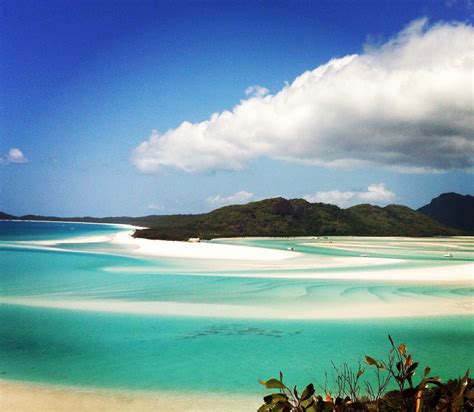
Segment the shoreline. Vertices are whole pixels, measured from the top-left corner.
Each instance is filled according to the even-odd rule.
[[[110,243],[124,246],[133,247],[133,255],[160,257],[168,257],[198,259],[235,260],[279,261],[294,258],[302,254],[292,251],[287,251],[249,246],[233,245],[221,244],[209,242],[195,242],[160,240],[155,240],[133,237],[131,231],[127,232],[118,232],[111,236]]]
[[[249,278],[355,280],[370,281],[446,283],[472,285],[474,280],[474,262],[442,261],[413,268],[393,268],[392,266],[406,261],[403,257],[395,258],[386,258],[358,256],[350,257],[312,255],[299,252],[248,245],[207,242],[196,242],[157,240],[132,237],[135,226],[123,225],[118,227],[132,230],[114,232],[110,234],[72,237],[63,239],[28,241],[14,241],[15,246],[29,248],[34,247],[67,252],[103,253],[138,258],[177,258],[208,262],[213,261],[213,271],[197,272],[188,273],[193,276],[243,277]],[[53,247],[60,245],[89,243],[108,243],[113,246],[118,246],[117,251],[81,250]],[[151,273],[155,270],[140,268],[137,270]],[[279,273],[262,272],[262,270],[278,270]],[[120,269],[105,269],[110,272],[120,272]],[[381,238],[362,238],[366,239],[383,239]],[[357,245],[360,250],[364,245]],[[251,268],[259,270],[254,273]]]
[[[38,412],[61,411],[69,410],[76,411],[102,411],[106,412],[127,411],[155,411],[160,410],[173,412],[184,411],[208,411],[212,412],[255,411],[262,402],[263,395],[244,395],[228,393],[177,392],[169,391],[141,391],[71,387],[66,387],[58,385],[0,379],[0,409],[6,411],[25,412],[34,410]]]
[[[472,287],[474,262],[439,261],[415,266],[403,265],[404,259],[351,256],[327,256],[247,245],[206,242],[192,242],[153,240],[133,237],[130,225],[114,226],[129,229],[110,233],[53,240],[13,242],[16,247],[20,247],[80,253],[103,253],[138,258],[183,260],[177,267],[168,272],[159,266],[103,267],[103,271],[156,274],[157,276],[176,275],[180,272],[190,276],[202,276],[271,279],[351,281],[368,282],[382,282],[406,285],[419,284],[461,287]],[[268,303],[241,302],[237,304],[177,301],[142,301],[62,299],[58,296],[12,296],[0,298],[0,304],[6,304],[55,309],[157,316],[164,316],[263,319],[348,319],[394,317],[460,315],[473,313],[473,297],[437,297],[394,293],[380,297],[375,293],[369,293],[364,299],[348,298],[335,294],[330,305],[326,300],[302,301],[297,305]],[[82,249],[51,247],[55,245],[98,243],[107,243],[107,248],[99,248],[88,251],[86,246]],[[359,247],[365,248],[362,242]]]
[[[169,301],[144,301],[136,302],[113,300],[66,300],[29,297],[0,297],[0,305],[13,305],[49,309],[146,316],[161,316],[238,319],[277,320],[324,320],[367,319],[415,317],[460,316],[473,314],[474,304],[472,298],[468,297],[455,299],[426,296],[415,301],[399,299],[382,303],[378,300],[359,302],[335,301],[311,304],[303,304],[297,308],[293,305],[266,306],[262,305],[244,305],[197,303],[189,303]]]
[[[323,242],[333,240],[343,239],[364,240],[371,240],[375,239],[384,240],[410,240],[426,240],[428,239],[442,241],[448,241],[451,239],[470,239],[474,240],[474,235],[468,235],[421,236],[366,236],[362,235],[358,236],[345,235],[334,235],[320,236],[316,235],[312,236],[262,236],[224,237],[212,238],[203,242],[206,243],[217,241],[252,240],[315,240]],[[0,219],[0,221],[25,222],[58,223],[81,224],[102,225],[106,225],[134,229],[149,229],[149,227],[139,226],[123,223],[89,222],[54,220],[14,219]],[[146,239],[148,240],[154,240],[167,241],[169,240],[156,239]],[[145,239],[147,238],[136,238],[139,239]]]
[[[119,227],[123,228],[138,229],[146,229],[146,227],[137,226],[129,224],[115,223],[92,222],[65,221],[59,220],[44,220],[10,219],[0,219],[0,221],[21,222],[36,223],[34,222],[47,223],[61,223],[74,224],[105,225]]]

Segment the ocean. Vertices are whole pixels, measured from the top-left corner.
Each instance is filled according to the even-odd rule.
[[[447,271],[459,264],[474,263],[474,243],[472,238],[440,239],[438,244],[424,244],[420,240],[335,238],[331,239],[284,239],[222,240],[217,243],[248,245],[286,250],[290,247],[301,253],[294,266],[288,264],[236,263],[227,266],[212,260],[137,256],[132,249],[103,242],[102,238],[127,229],[109,225],[0,221],[0,378],[77,387],[133,390],[261,394],[262,389],[257,380],[277,377],[281,369],[288,383],[303,386],[312,381],[317,386],[331,385],[332,364],[347,363],[355,369],[366,355],[382,359],[389,350],[388,333],[397,342],[405,342],[422,368],[430,366],[434,374],[447,378],[457,377],[474,365],[472,350],[474,343],[473,286],[454,282],[421,282],[372,280],[291,278],[291,273],[310,273],[325,270],[320,266],[311,267],[310,262],[331,262],[334,258],[360,257],[362,251],[370,256],[393,260],[388,266],[397,270],[430,268],[444,264]],[[63,307],[69,301],[86,305],[91,302],[125,302],[133,306],[141,303],[166,302],[202,305],[215,309],[208,317],[171,314],[112,312],[95,307],[88,310]],[[391,303],[399,305],[435,305],[439,301],[465,304],[471,302],[471,309],[454,315],[422,316],[378,316],[378,308]],[[374,315],[361,318],[300,319],[298,314],[320,308],[349,308],[367,303],[373,304]],[[242,318],[229,316],[218,308],[225,306],[259,308],[288,312],[290,316],[263,318],[242,311]],[[353,267],[336,265],[325,269],[327,273],[380,270],[381,265],[361,265]],[[34,301],[58,303],[57,307],[35,306]],[[452,260],[442,259],[447,248],[454,251]],[[341,248],[335,248],[323,242],[340,242]],[[288,274],[283,278],[268,277],[272,274]],[[98,241],[84,244],[85,236]]]

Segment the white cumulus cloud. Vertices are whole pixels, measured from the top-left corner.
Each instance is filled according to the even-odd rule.
[[[28,160],[20,149],[16,148],[10,148],[8,154],[0,158],[0,164],[4,164],[5,165],[13,163],[21,164],[22,163],[26,163],[29,161]]]
[[[221,206],[233,204],[243,204],[249,202],[254,196],[254,194],[246,191],[240,191],[228,196],[215,195],[217,196],[212,196],[206,199],[207,203],[211,205],[217,206]]]
[[[396,197],[395,193],[387,189],[383,183],[378,184],[373,184],[369,185],[366,191],[340,191],[336,190],[332,191],[325,191],[317,192],[312,195],[308,195],[304,196],[304,199],[312,203],[320,202],[325,203],[334,204],[344,208],[360,203],[385,204],[392,202]]]
[[[425,18],[413,22],[389,41],[379,47],[367,47],[364,53],[335,58],[313,70],[305,72],[273,96],[266,89],[253,86],[248,89],[249,97],[238,104],[230,111],[215,113],[207,120],[197,123],[184,122],[176,128],[160,133],[156,130],[134,150],[132,159],[137,168],[143,172],[152,173],[168,167],[189,172],[201,172],[220,169],[237,170],[245,168],[249,162],[260,157],[267,157],[334,167],[355,167],[359,165],[375,164],[400,171],[440,171],[454,169],[471,169],[474,165],[474,107],[473,103],[474,27],[463,23],[440,23],[430,26]]]

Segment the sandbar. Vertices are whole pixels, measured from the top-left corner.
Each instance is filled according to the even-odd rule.
[[[304,304],[285,303],[260,305],[252,304],[230,304],[196,303],[165,301],[138,301],[51,299],[39,297],[0,297],[0,304],[17,305],[43,308],[138,315],[199,317],[245,319],[300,319],[304,320],[329,319],[344,319],[433,316],[454,315],[472,315],[474,307],[473,299],[469,296],[453,298],[428,295],[424,296],[416,295],[416,299],[408,293],[404,296],[398,296],[391,294],[385,294],[382,299],[378,296],[364,295],[360,297],[354,296],[347,298],[343,296],[336,296],[329,301],[321,301],[317,300]]]
[[[139,238],[135,238],[131,236],[133,232],[120,232],[113,235],[110,240],[112,244],[127,246],[133,249],[133,253],[142,256],[152,256],[201,259],[230,260],[253,260],[258,261],[262,260],[266,261],[270,260],[275,261],[293,258],[301,255],[300,253],[291,251],[286,251],[247,246],[219,244],[208,242],[198,242],[194,243],[190,242],[176,241],[154,240]]]

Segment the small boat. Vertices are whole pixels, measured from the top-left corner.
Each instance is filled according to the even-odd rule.
[[[363,253],[359,256],[362,257],[369,257],[369,254],[367,253]]]
[[[287,250],[292,251],[296,250],[295,249],[294,247],[288,247]]]
[[[447,249],[446,247],[446,252],[443,256],[443,257],[448,258],[452,258],[453,256],[449,251],[448,247]]]

